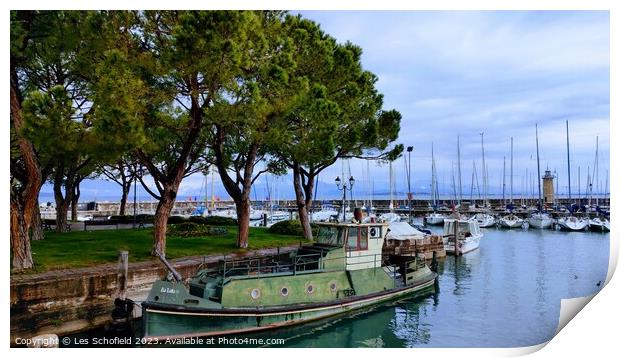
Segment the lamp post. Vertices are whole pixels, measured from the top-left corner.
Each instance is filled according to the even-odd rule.
[[[413,149],[413,146],[409,146],[407,147],[408,157],[407,174],[408,186],[408,211],[409,209],[408,220],[410,224],[412,221],[411,214],[412,216],[412,200],[411,183],[410,178],[411,180],[411,153]]]
[[[133,223],[133,229],[137,228],[136,227],[137,219],[137,210],[136,212],[137,207],[136,198],[137,180],[138,176],[142,176],[144,172],[140,169],[138,169],[134,174],[134,181],[133,210],[133,214],[134,218]]]
[[[346,212],[345,208],[346,202],[346,194],[347,190],[352,191],[352,188],[355,182],[355,179],[351,176],[348,183],[341,181],[341,180],[338,175],[335,180],[335,184],[336,184],[338,189],[343,191],[343,200],[342,204],[343,216],[343,222],[347,221],[346,220]]]

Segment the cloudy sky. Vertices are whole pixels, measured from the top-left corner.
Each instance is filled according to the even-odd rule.
[[[378,88],[384,95],[384,108],[399,110],[403,117],[398,143],[412,146],[412,184],[414,193],[428,193],[431,180],[431,146],[433,142],[440,191],[452,192],[452,169],[457,163],[457,135],[460,139],[462,187],[463,196],[469,199],[474,162],[481,186],[481,133],[484,132],[485,156],[489,171],[489,191],[501,194],[503,161],[506,156],[507,191],[510,183],[510,136],[514,142],[513,173],[513,191],[519,193],[530,180],[529,173],[536,171],[535,124],[539,129],[541,171],[547,167],[558,172],[560,192],[567,192],[566,121],[569,121],[572,193],[578,192],[578,168],[581,172],[581,192],[585,189],[588,166],[593,169],[597,135],[599,143],[599,181],[601,187],[605,186],[609,160],[609,13],[593,11],[476,11],[468,12],[446,11],[394,11],[372,12],[348,11],[303,11],[302,15],[320,23],[322,28],[341,42],[350,41],[363,48],[363,66],[379,76]],[[333,180],[343,170],[356,178],[354,197],[360,198],[374,186],[375,197],[389,192],[389,170],[387,165],[353,161],[334,165],[321,175],[317,199],[338,197]],[[83,200],[112,200],[121,197],[115,184],[91,181],[82,185]],[[264,199],[267,191],[266,180],[277,185],[273,196],[285,198],[293,196],[289,176],[278,178],[263,178],[257,181],[254,197]],[[203,177],[195,176],[184,180],[178,197],[204,196]],[[403,159],[393,163],[396,192],[407,193]],[[216,196],[228,197],[215,178]],[[43,188],[42,199],[49,200],[51,188]],[[146,193],[142,190],[139,195],[146,200]]]

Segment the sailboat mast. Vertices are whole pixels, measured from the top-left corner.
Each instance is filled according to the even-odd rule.
[[[436,178],[434,154],[434,145],[435,144],[431,143],[432,163],[432,174],[431,193],[431,197],[433,205],[433,207],[435,210],[437,197],[436,196],[436,185],[435,187]]]
[[[460,152],[460,139],[458,135],[457,137],[457,149],[458,169],[457,167],[458,173],[457,171],[459,185],[458,198],[458,203],[460,206],[462,199],[462,180],[461,173]]]
[[[540,182],[541,178],[540,171],[540,164],[539,151],[538,134],[537,123],[536,126],[536,144],[537,164],[537,172],[538,192],[538,210],[542,210],[541,184]]]
[[[598,155],[598,136],[596,136],[596,153],[595,158],[596,178],[596,204],[598,207],[599,203],[600,192],[599,181],[600,181],[599,174]]]
[[[510,138],[511,142],[511,148],[510,152],[511,156],[510,163],[510,203],[512,206],[513,202],[513,137]]]
[[[578,201],[580,206],[581,204],[581,192],[580,181],[581,177],[580,170],[580,166],[578,166]]]
[[[568,119],[566,122],[567,146],[567,150],[568,172],[568,194],[569,204],[571,200],[571,186],[570,167],[570,153],[569,138],[569,134]]]
[[[482,155],[482,165],[483,185],[484,205],[486,209],[486,207],[488,203],[487,194],[487,188],[486,167],[485,159],[484,142],[484,132],[480,133],[481,137]]]
[[[215,200],[214,195],[214,171],[212,171],[211,174],[211,206],[212,210],[215,210],[214,201]]]
[[[392,161],[390,161],[389,166],[389,170],[390,190],[390,201],[389,206],[390,212],[393,212],[394,205],[393,204],[393,172]]]
[[[504,204],[505,207],[506,205],[505,193],[506,181],[506,159],[504,155],[503,160],[503,167],[502,186],[502,200]]]

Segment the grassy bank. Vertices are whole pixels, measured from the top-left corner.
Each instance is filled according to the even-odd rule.
[[[35,267],[34,272],[40,272],[59,269],[85,267],[100,264],[117,262],[118,250],[128,250],[131,262],[151,260],[150,251],[152,244],[152,228],[142,229],[86,231],[79,231],[64,233],[46,232],[44,240],[31,242]],[[226,235],[186,238],[168,237],[166,257],[172,259],[187,256],[230,253],[272,247],[284,246],[297,244],[302,238],[297,236],[281,235],[269,233],[263,228],[250,228],[249,248],[245,250],[235,248],[237,228],[228,226]]]

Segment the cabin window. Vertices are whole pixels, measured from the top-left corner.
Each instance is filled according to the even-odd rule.
[[[368,228],[364,227],[365,228],[360,228],[358,249],[361,250],[367,250],[368,248]]]
[[[335,246],[343,246],[343,241],[342,237],[343,235],[343,229],[334,227],[326,227],[324,226],[319,228],[319,231],[317,235],[317,242],[323,244]]]
[[[348,227],[347,244],[347,250],[351,251],[366,250],[368,249],[368,227],[362,227],[360,228],[356,227]]]
[[[260,289],[256,288],[252,290],[250,294],[252,299],[256,300],[256,299],[260,298],[261,294],[261,293]]]
[[[306,288],[306,290],[307,294],[311,294],[314,293],[314,286],[311,284],[309,284]]]
[[[347,249],[350,250],[357,250],[358,248],[358,228],[356,227],[349,227],[348,230]]]

